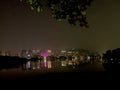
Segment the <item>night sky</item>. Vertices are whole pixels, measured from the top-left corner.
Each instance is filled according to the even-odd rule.
[[[71,26],[68,22],[63,20],[64,21],[59,22],[52,18],[50,12],[46,10],[45,9],[42,13],[38,13],[35,11],[30,10],[30,8],[27,4],[19,2],[19,0],[1,0],[0,3],[0,50],[11,50],[32,49],[57,49],[76,48],[80,48],[94,50],[101,52],[103,52],[108,49],[112,49],[120,47],[120,0],[93,0],[95,1],[91,3],[93,4],[88,8],[88,12],[87,14],[88,18],[88,22],[91,28],[83,30],[79,26]]]

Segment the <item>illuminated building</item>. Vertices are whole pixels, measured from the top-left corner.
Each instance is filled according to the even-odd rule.
[[[36,56],[40,56],[41,51],[39,50],[32,50],[33,55]]]
[[[26,58],[26,50],[22,50],[21,52],[21,56],[22,58]]]
[[[60,53],[61,56],[66,56],[67,54],[66,55],[67,51],[65,50],[61,50]]]
[[[5,56],[5,51],[1,51],[0,53],[2,53],[0,55],[3,56]]]
[[[11,56],[11,51],[5,51],[5,56]]]
[[[29,59],[33,57],[33,53],[32,50],[22,50],[21,55],[21,57]]]

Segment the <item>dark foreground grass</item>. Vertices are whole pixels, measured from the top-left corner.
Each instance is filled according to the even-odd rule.
[[[50,90],[54,88],[54,89],[59,90],[63,89],[61,90],[68,89],[66,90],[73,88],[73,90],[84,88],[85,89],[90,88],[88,89],[95,88],[99,88],[110,87],[114,85],[115,84],[119,84],[120,78],[120,74],[117,72],[98,71],[92,72],[85,72],[82,71],[78,72],[62,72],[52,73],[54,72],[48,73],[40,74],[28,76],[27,77],[11,78],[7,79],[9,78],[4,79],[6,78],[0,80],[1,84],[1,86],[5,86],[4,88],[8,87],[7,86],[18,89],[19,87],[19,89],[23,89],[27,88],[27,90],[33,88],[35,89],[33,90],[40,89],[38,90],[44,89],[42,90],[46,89],[50,89]]]

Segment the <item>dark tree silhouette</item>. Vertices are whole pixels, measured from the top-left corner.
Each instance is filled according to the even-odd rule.
[[[111,60],[112,56],[112,51],[111,50],[107,50],[106,53],[103,54],[103,59],[105,63],[111,63],[112,61],[111,62],[112,58]]]
[[[29,59],[23,58],[22,58],[15,56],[14,57],[10,56],[0,56],[0,70],[3,69],[17,68],[21,66],[22,64],[27,62],[28,60]]]
[[[109,50],[105,51],[107,52],[103,54],[103,59],[104,61],[103,66],[106,68],[104,69],[110,70],[114,70],[114,71],[118,70],[116,71],[120,70],[120,48],[116,48],[118,49]]]
[[[119,63],[120,61],[120,48],[116,48],[118,49],[112,50],[112,58],[114,63]]]
[[[42,7],[44,6],[51,10],[51,11],[53,18],[54,18],[60,21],[63,19],[67,20],[70,23],[68,24],[74,25],[79,24],[81,28],[82,27],[86,27],[88,28],[89,26],[87,20],[87,8],[92,4],[90,3],[94,0],[19,0],[25,2],[29,4],[30,4],[32,10],[36,9],[39,13],[40,12],[42,11]],[[42,3],[45,2],[44,4]]]

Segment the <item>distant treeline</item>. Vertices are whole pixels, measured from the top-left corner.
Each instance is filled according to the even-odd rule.
[[[112,70],[117,71],[115,70],[120,71],[120,48],[117,48],[112,50],[107,50],[103,55],[103,62],[104,60],[103,64],[104,68],[108,70]]]
[[[0,69],[4,69],[15,68],[19,67],[19,66],[28,61],[29,60],[25,58],[21,58],[16,56],[0,56]]]

